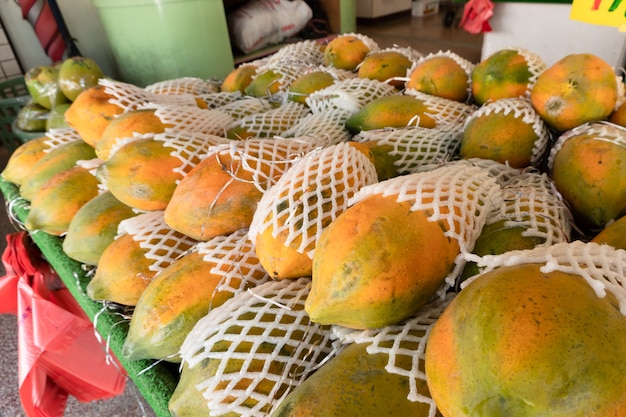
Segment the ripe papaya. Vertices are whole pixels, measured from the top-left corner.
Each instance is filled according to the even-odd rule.
[[[367,353],[368,343],[353,343],[346,347],[291,392],[270,415],[270,417],[296,417],[357,416],[362,417],[401,416],[430,417],[431,405],[424,401],[408,401],[409,386],[408,377],[386,371],[389,357],[386,353]],[[398,355],[394,365],[403,369],[410,369],[414,357],[407,355]],[[426,382],[422,380],[416,388],[418,392],[426,398],[430,397]]]
[[[372,195],[347,208],[322,232],[313,255],[312,286],[305,308],[312,321],[324,324],[335,324],[357,329],[378,328],[397,323],[413,315],[433,297],[454,265],[455,258],[459,253],[459,244],[455,239],[447,237],[444,233],[450,227],[443,221],[428,221],[429,214],[420,210],[411,211],[411,202],[398,202],[395,196]]]
[[[433,326],[426,346],[425,369],[429,390],[438,408],[445,417],[472,415],[504,416],[605,417],[626,415],[626,361],[626,318],[616,306],[612,297],[600,298],[595,290],[582,276],[552,268],[545,272],[543,263],[520,263],[510,266],[501,266],[479,276],[457,294]],[[518,259],[523,259],[524,251],[520,251]]]
[[[78,166],[64,170],[50,177],[46,182],[36,193],[31,200],[30,209],[24,223],[27,230],[32,231],[43,231],[52,235],[60,236],[66,233],[73,218],[82,206],[99,194],[99,183],[95,176],[85,168]]]
[[[32,166],[32,169],[25,179],[20,188],[20,195],[27,200],[32,200],[39,191],[52,176],[60,172],[74,167],[79,160],[90,160],[96,157],[94,150],[92,147],[80,140],[76,140],[62,144],[51,149]]]
[[[622,216],[616,220],[606,225],[602,230],[592,237],[591,241],[600,244],[607,244],[619,249],[626,249],[626,216]]]
[[[72,219],[62,243],[63,251],[68,257],[88,265],[96,266],[104,250],[116,237],[119,223],[125,219],[138,214],[132,208],[122,203],[109,192],[105,191],[90,200],[78,210]]]
[[[386,128],[402,128],[410,126],[418,126],[426,128],[432,128],[451,123],[462,121],[474,110],[466,104],[422,93],[416,91],[409,94],[400,94],[383,96],[369,102],[347,119],[345,125],[348,130],[354,134],[363,131]]]
[[[20,187],[31,172],[35,163],[41,159],[51,147],[48,136],[43,135],[39,137],[25,142],[16,148],[10,155],[5,167],[0,174],[4,180],[12,183]]]
[[[211,310],[220,306],[228,299],[247,288],[252,288],[258,283],[269,278],[259,262],[254,252],[254,247],[247,237],[247,230],[242,230],[227,236],[219,236],[207,242],[198,243],[188,253],[177,259],[169,266],[157,274],[140,296],[135,306],[123,348],[123,354],[128,360],[149,359],[161,359],[172,362],[180,362],[179,350],[184,340],[195,324]]]

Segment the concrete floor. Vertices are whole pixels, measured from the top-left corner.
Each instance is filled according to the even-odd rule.
[[[370,36],[382,47],[401,46],[410,46],[425,54],[433,52],[450,50],[473,62],[479,62],[481,53],[482,39],[481,35],[472,35],[455,26],[445,27],[441,21],[446,9],[442,6],[439,15],[422,18],[412,17],[409,12],[373,21],[359,21],[357,32]],[[17,321],[14,315],[0,314],[0,417],[25,417],[19,400],[17,372]],[[124,394],[109,400],[84,403],[79,402],[74,397],[69,398],[64,416],[69,417],[151,417],[155,415],[131,381],[129,380]],[[0,214],[0,231],[3,236],[16,231],[6,215],[6,211]],[[0,171],[4,168],[9,155],[5,148],[0,147]],[[0,241],[0,254],[4,251],[6,241],[3,237]],[[0,262],[0,277],[5,275],[4,269]],[[463,10],[458,10],[459,17]]]

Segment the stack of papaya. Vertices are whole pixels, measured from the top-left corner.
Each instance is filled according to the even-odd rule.
[[[473,63],[450,51],[426,54],[404,47],[382,48],[362,34],[346,33],[323,43],[312,41],[290,44],[274,55],[237,66],[224,80],[173,79],[143,88],[104,78],[77,94],[64,114],[66,126],[22,145],[12,155],[1,176],[16,185],[31,208],[24,226],[32,233],[48,233],[62,238],[65,255],[95,269],[86,292],[94,300],[133,307],[123,351],[128,360],[153,359],[180,364],[180,382],[169,405],[173,416],[444,416],[558,416],[613,417],[626,415],[626,160],[626,101],[624,81],[611,65],[592,53],[569,54],[549,66],[534,52],[513,46]]]

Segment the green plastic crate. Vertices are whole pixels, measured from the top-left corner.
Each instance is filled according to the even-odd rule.
[[[22,107],[30,100],[30,96],[26,88],[24,77],[20,76],[0,83],[0,141],[11,153],[24,142],[26,138],[15,132],[12,125]]]

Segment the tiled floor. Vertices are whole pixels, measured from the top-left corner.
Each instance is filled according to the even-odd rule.
[[[381,47],[402,46],[410,46],[424,54],[433,52],[450,50],[473,62],[480,61],[482,39],[480,35],[470,35],[454,25],[450,27],[443,25],[442,20],[445,10],[443,6],[439,15],[422,18],[412,17],[409,12],[371,22],[359,22],[357,31],[373,38]],[[15,316],[0,313],[0,417],[24,417],[19,398],[17,372],[17,322]],[[82,403],[70,397],[65,412],[65,417],[103,417],[152,417],[155,415],[129,380],[125,394],[106,401]],[[0,230],[2,236],[17,231],[4,214],[0,214]],[[8,156],[6,149],[0,147],[0,171],[5,167]],[[4,251],[6,241],[3,237],[0,241],[0,254]],[[0,276],[4,275],[3,267],[0,263]]]

